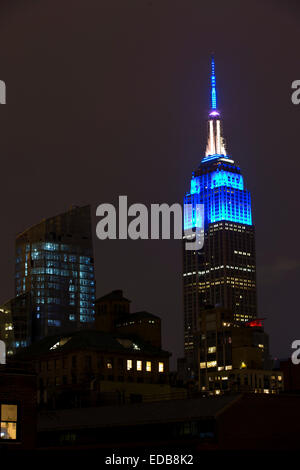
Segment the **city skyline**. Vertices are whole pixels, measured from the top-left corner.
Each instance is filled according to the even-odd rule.
[[[0,453],[11,463],[18,457],[44,461],[94,459],[101,464],[141,467],[153,464],[201,464],[219,460],[224,466],[224,456],[245,457],[256,465],[262,453],[272,460],[299,449],[300,389],[299,289],[300,259],[298,205],[300,86],[300,64],[295,53],[300,33],[300,2],[296,0],[209,1],[187,0],[54,0],[2,0],[0,7],[0,99],[1,221],[0,242]]]
[[[61,19],[56,18],[56,35],[48,18],[54,14],[53,5],[45,1],[43,14],[37,8],[28,18],[29,32],[24,22],[25,8],[2,10],[9,27],[0,31],[1,41],[7,48],[1,52],[2,76],[7,85],[7,104],[1,108],[3,178],[0,195],[4,202],[2,215],[8,230],[2,230],[1,304],[13,296],[14,248],[15,235],[44,217],[48,218],[67,209],[72,204],[92,204],[92,213],[100,202],[113,202],[117,194],[127,194],[131,202],[179,202],[188,189],[186,183],[203,149],[207,109],[208,57],[212,49],[218,57],[218,73],[222,78],[221,106],[226,119],[226,134],[233,159],[243,154],[242,166],[253,198],[254,216],[257,233],[258,299],[261,315],[268,317],[265,326],[271,338],[271,350],[274,356],[288,356],[292,340],[299,329],[297,289],[299,273],[298,222],[293,220],[293,228],[287,233],[292,214],[297,213],[297,200],[294,196],[299,165],[296,153],[299,110],[290,100],[290,86],[300,73],[291,45],[297,41],[296,7],[275,6],[271,10],[265,5],[255,4],[246,18],[240,9],[204,6],[200,9],[172,9],[172,14],[154,2],[136,15],[135,9],[123,9],[124,16],[107,9],[93,19],[90,13],[82,13],[74,1],[73,20],[86,33],[78,37],[73,26],[64,24],[69,12],[66,2],[61,1]],[[179,242],[95,241],[98,295],[120,288],[135,302],[134,310],[146,309],[162,316],[164,346],[182,356],[182,308]],[[289,158],[288,178],[284,178],[282,168],[287,164],[286,154]],[[15,41],[16,34],[27,38],[20,44]],[[214,25],[226,23],[226,33]],[[277,38],[278,27],[282,32],[281,39]],[[98,6],[91,1],[96,14]],[[43,178],[47,171],[47,184]]]

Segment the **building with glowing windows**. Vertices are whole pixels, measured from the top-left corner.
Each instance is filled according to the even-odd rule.
[[[184,204],[189,204],[193,209],[185,214],[184,223],[184,229],[194,229],[199,223],[199,213],[196,208],[198,204],[204,204],[204,244],[202,249],[197,251],[184,251],[183,270],[184,317],[184,337],[185,356],[188,362],[193,362],[195,358],[195,344],[194,334],[200,309],[210,305],[226,308],[233,313],[235,321],[246,322],[256,317],[256,272],[255,249],[255,233],[252,218],[250,193],[245,187],[244,179],[239,167],[227,152],[223,136],[221,116],[217,106],[217,95],[214,59],[212,57],[211,86],[211,107],[208,120],[208,135],[205,155],[202,159],[196,171],[192,175],[190,190],[184,199]]]
[[[18,235],[16,241],[15,286],[16,296],[29,292],[31,296],[31,340],[35,341],[47,336],[76,330],[92,326],[94,319],[95,283],[90,211],[89,205],[84,207],[73,207],[67,212],[45,220]]]
[[[11,356],[16,352],[18,348],[22,348],[28,346],[31,341],[31,337],[32,327],[31,322],[32,318],[31,313],[32,309],[30,292],[26,292],[6,302],[0,306],[0,340],[4,341],[6,345],[6,350],[7,356]]]
[[[158,399],[168,400],[174,397],[186,397],[186,390],[171,387],[169,380],[169,352],[162,349],[161,342],[161,318],[148,312],[130,312],[130,300],[124,297],[122,290],[115,290],[95,300],[95,320],[93,328],[46,337],[19,352],[13,358],[18,362],[31,364],[38,377],[38,406],[52,408],[84,406],[111,404],[121,404],[140,401],[154,401]]]
[[[198,317],[198,322],[195,348],[197,349],[197,357],[199,368],[197,379],[198,390],[208,395],[218,395],[232,391],[237,392],[276,394],[284,390],[284,382],[282,372],[274,368],[274,364],[269,352],[269,336],[265,333],[263,320],[258,318],[247,322],[235,321],[232,312],[221,307],[214,307],[210,306],[200,310]]]

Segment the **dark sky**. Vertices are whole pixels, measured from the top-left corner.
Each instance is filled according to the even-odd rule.
[[[300,12],[296,1],[249,1],[151,0],[64,0],[2,1],[0,8],[0,78],[7,84],[7,105],[0,106],[1,210],[1,274],[0,303],[14,295],[14,239],[16,234],[42,219],[64,211],[72,204],[92,204],[94,214],[97,205],[104,202],[116,203],[119,195],[127,195],[130,203],[180,203],[189,186],[191,172],[197,167],[205,148],[210,52],[215,51],[218,92],[228,152],[241,166],[247,186],[251,192],[257,236],[258,291],[259,315],[267,318],[266,329],[271,334],[271,351],[277,357],[290,355],[290,342],[300,337],[299,292],[300,255],[299,242],[300,107],[291,103],[291,82],[300,78],[299,44]],[[95,241],[97,294],[102,295],[115,288],[122,288],[126,296],[132,299],[134,310],[145,309],[162,317],[164,347],[173,351],[175,357],[183,351],[183,324],[181,278],[181,241]]]

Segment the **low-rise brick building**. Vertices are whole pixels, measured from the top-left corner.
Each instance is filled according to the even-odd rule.
[[[60,407],[87,406],[106,403],[121,403],[146,400],[156,396],[161,397],[171,393],[168,376],[169,370],[169,353],[158,348],[137,338],[113,335],[105,332],[89,330],[84,330],[69,335],[46,338],[26,349],[18,356],[19,360],[31,362],[38,376],[38,401],[40,406],[46,406],[51,408]]]
[[[38,377],[38,402],[40,407],[53,408],[64,408],[101,405],[109,403],[116,404],[154,400],[186,395],[186,391],[172,388],[169,383],[169,361],[170,353],[161,349],[161,318],[147,312],[130,313],[130,301],[124,297],[122,290],[116,290],[96,301],[96,319],[94,329],[77,331],[57,336],[47,337],[18,353],[18,360],[31,362]]]
[[[23,368],[18,368],[12,364],[11,366],[3,364],[0,367],[0,454],[2,449],[10,450],[25,449],[34,449],[36,442],[36,376],[31,372]]]
[[[95,305],[95,328],[101,331],[105,331],[110,333],[114,333],[137,336],[161,349],[161,319],[157,316],[145,311],[130,313],[130,305],[131,301],[124,297],[122,290],[115,290],[110,293],[97,299]]]

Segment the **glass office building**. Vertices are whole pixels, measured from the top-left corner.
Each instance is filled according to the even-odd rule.
[[[73,207],[67,212],[45,220],[18,235],[16,242],[15,284],[16,297],[29,291],[31,295],[31,315],[32,341],[38,340],[46,336],[72,331],[91,326],[94,321],[95,284],[93,251],[91,227],[90,206],[83,207]]]

